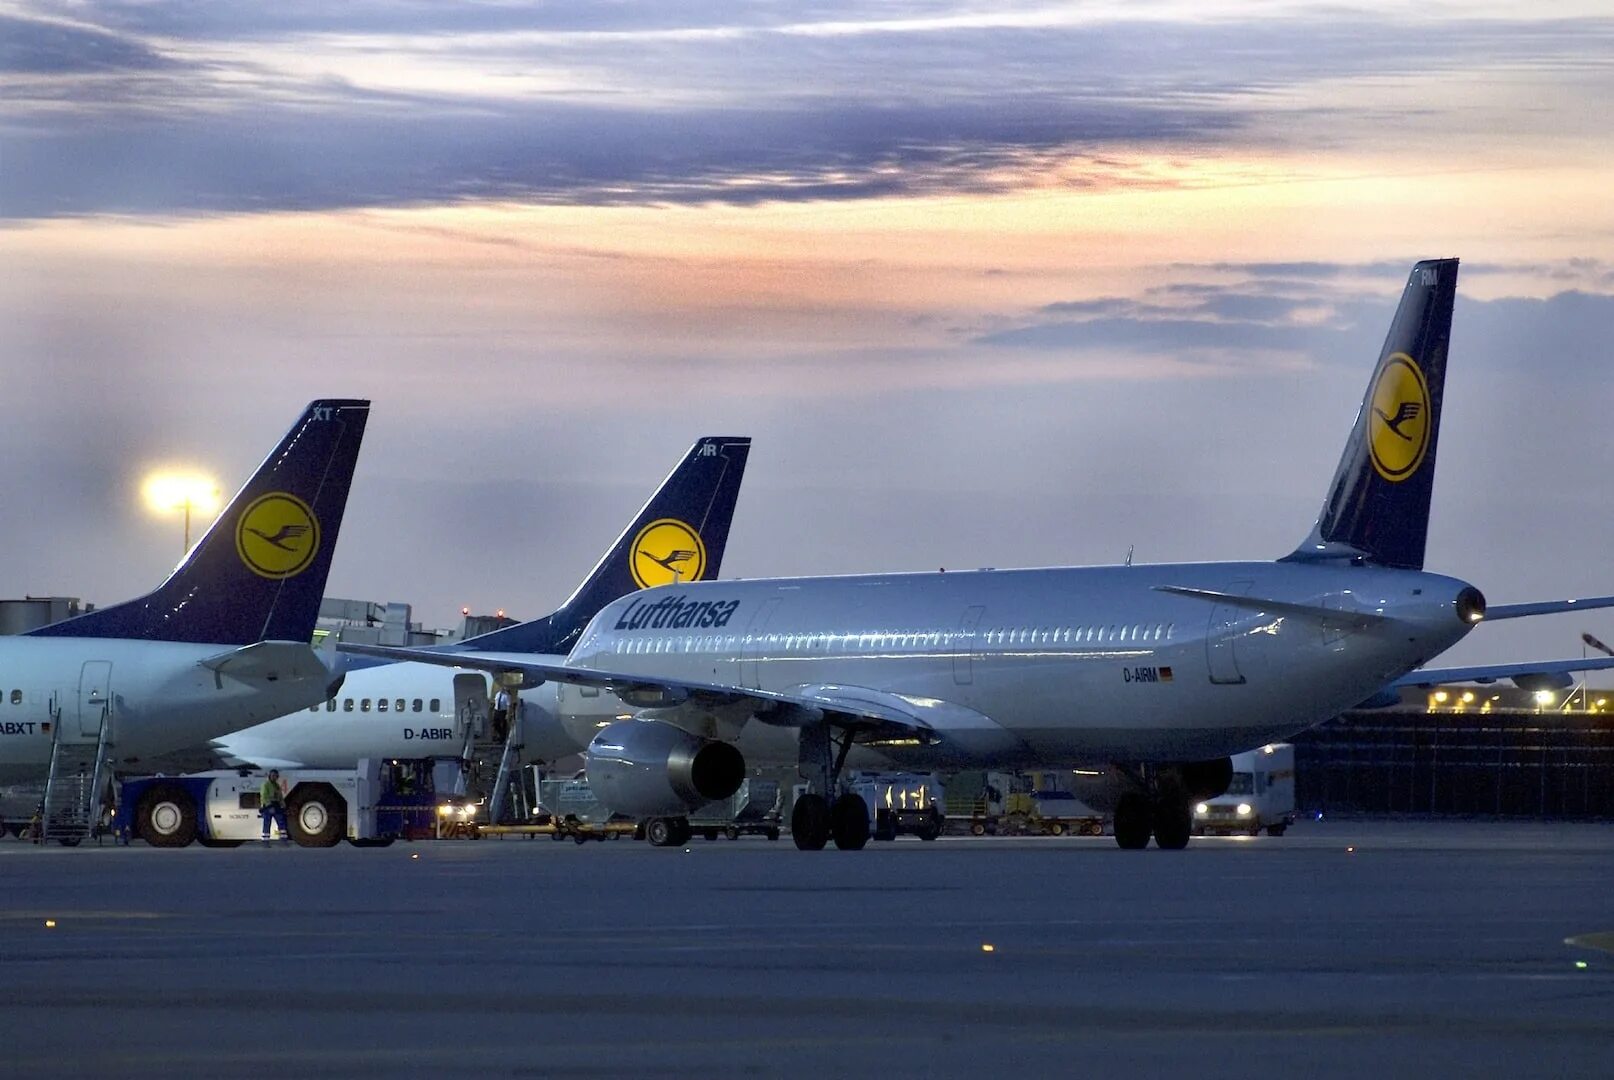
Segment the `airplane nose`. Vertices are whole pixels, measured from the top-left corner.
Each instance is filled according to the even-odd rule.
[[[1454,605],[1459,620],[1466,625],[1475,625],[1484,619],[1487,605],[1484,595],[1477,589],[1471,586],[1465,586],[1455,598]]]

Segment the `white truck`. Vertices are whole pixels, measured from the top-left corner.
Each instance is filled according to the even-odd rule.
[[[287,787],[286,818],[291,839],[303,847],[330,847],[345,839],[357,846],[382,846],[397,838],[418,839],[435,835],[439,810],[431,759],[363,759],[355,770],[280,769]],[[236,769],[171,776],[136,777],[123,781],[113,826],[116,836],[141,839],[156,847],[183,847],[195,842],[207,847],[234,847],[263,835],[259,809],[260,789],[268,773],[260,770]]]
[[[1295,770],[1293,745],[1277,743],[1232,756],[1232,781],[1223,795],[1200,802],[1195,807],[1194,834],[1239,834],[1258,835],[1263,829],[1271,836],[1281,836],[1295,820]]]

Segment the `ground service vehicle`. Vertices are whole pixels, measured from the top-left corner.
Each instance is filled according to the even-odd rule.
[[[944,790],[933,775],[895,772],[853,772],[848,779],[848,789],[859,795],[871,809],[871,840],[893,840],[899,835],[914,835],[925,841],[935,840],[942,832],[945,819],[943,808]]]
[[[748,777],[731,798],[710,803],[689,815],[689,826],[692,832],[702,834],[709,840],[716,840],[720,834],[732,840],[747,834],[764,835],[770,840],[778,840],[781,834],[781,786],[777,780]]]
[[[1291,744],[1280,743],[1232,756],[1233,773],[1227,792],[1220,796],[1200,802],[1195,807],[1195,833],[1258,834],[1263,828],[1272,836],[1281,836],[1295,819],[1294,750]]]
[[[280,777],[287,783],[287,822],[291,838],[304,847],[330,847],[345,838],[355,845],[385,845],[398,838],[429,838],[436,832],[436,797],[431,759],[363,759],[356,770],[283,770]],[[139,838],[156,847],[185,847],[194,841],[210,847],[233,847],[263,836],[258,799],[267,772],[242,769],[181,775],[132,778],[123,782],[113,831],[122,838]]]

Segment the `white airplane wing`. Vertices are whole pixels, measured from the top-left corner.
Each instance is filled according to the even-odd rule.
[[[1413,671],[1390,684],[1391,688],[1433,686],[1439,684],[1459,682],[1493,683],[1501,679],[1522,680],[1540,685],[1568,686],[1570,673],[1614,668],[1614,658],[1598,657],[1565,660],[1433,669],[1429,668]]]
[[[345,652],[399,661],[415,660],[438,665],[500,673],[519,673],[529,685],[550,681],[605,688],[632,706],[670,708],[695,699],[708,706],[754,701],[758,720],[781,726],[798,727],[824,720],[837,726],[860,729],[872,738],[916,738],[927,741],[939,721],[953,727],[991,724],[987,717],[937,699],[911,697],[863,687],[834,684],[807,684],[780,691],[754,689],[725,683],[614,672],[542,661],[529,654],[449,652],[343,643],[337,647]]]

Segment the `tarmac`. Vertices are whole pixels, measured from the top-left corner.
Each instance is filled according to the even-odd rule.
[[[1614,957],[1607,937],[1569,945],[1566,939],[1614,931],[1614,825],[1303,821],[1282,838],[1196,839],[1186,852],[1120,852],[1108,838],[896,840],[858,853],[798,853],[787,840],[696,841],[671,851],[628,840],[584,844],[519,839],[399,843],[384,849],[45,847],[0,840],[0,970],[6,1007],[0,1076],[474,1076],[485,1077],[965,1076],[1381,1077],[1614,1076]]]

